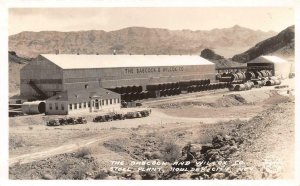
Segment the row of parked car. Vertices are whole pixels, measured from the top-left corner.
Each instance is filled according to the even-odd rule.
[[[128,112],[125,114],[115,113],[111,113],[99,116],[96,116],[93,120],[93,122],[106,122],[116,120],[121,120],[130,119],[146,117],[150,115],[151,111],[152,110],[141,110],[143,111]]]
[[[79,117],[77,118],[73,117],[70,117],[66,118],[60,118],[54,119],[47,121],[46,125],[48,126],[52,126],[69,125],[82,124],[86,124],[87,122],[87,120],[83,117]]]
[[[116,120],[121,120],[139,118],[146,117],[150,115],[151,111],[151,109],[147,110],[137,111],[132,112],[128,112],[125,114],[111,112],[113,113],[111,113],[99,116],[96,116],[93,120],[93,122],[106,122]],[[87,120],[83,117],[79,117],[77,118],[73,117],[69,117],[67,118],[62,118],[52,119],[48,121],[47,121],[46,125],[49,126],[72,125],[79,124],[86,124],[87,122]]]

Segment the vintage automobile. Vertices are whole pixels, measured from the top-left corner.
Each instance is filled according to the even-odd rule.
[[[137,118],[141,118],[142,116],[140,112],[138,111],[134,112],[127,112],[126,114],[126,118],[130,119]]]
[[[103,122],[112,121],[113,119],[113,115],[109,114],[105,114],[107,115],[100,116],[96,116],[93,120],[93,122]]]
[[[87,120],[83,117],[78,117],[75,122],[78,124],[86,124],[87,122]]]
[[[72,125],[76,124],[76,118],[74,117],[69,117],[68,119],[67,117],[67,122],[68,124],[72,124]]]
[[[144,110],[140,111],[140,112],[142,116],[142,117],[146,117],[150,115],[150,110]]]
[[[59,120],[57,119],[53,119],[46,122],[47,127],[48,126],[59,126],[60,124]]]
[[[60,125],[67,125],[68,123],[66,118],[58,118]]]
[[[125,120],[126,119],[125,115],[117,113],[117,115],[116,113],[113,117],[114,120]]]

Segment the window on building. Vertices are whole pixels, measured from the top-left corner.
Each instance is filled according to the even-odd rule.
[[[88,87],[88,84],[85,84],[85,89],[89,88]]]
[[[82,107],[82,103],[79,103],[79,109],[83,108]]]
[[[64,104],[61,104],[61,110],[64,110]]]
[[[58,103],[55,103],[55,109],[58,110]]]
[[[116,104],[116,98],[112,99],[114,100],[114,104]]]
[[[86,102],[83,103],[84,108],[86,108]]]
[[[108,99],[106,99],[106,105],[108,105]]]
[[[74,109],[77,109],[77,103],[74,103]]]
[[[72,104],[69,104],[69,109],[72,110]]]
[[[104,100],[102,100],[102,105],[104,105]]]
[[[52,103],[49,103],[49,109],[52,110]]]
[[[112,99],[110,99],[110,104],[112,104]]]
[[[120,103],[120,101],[118,97],[117,99],[117,103]]]
[[[88,104],[89,109],[91,105],[89,101]]]

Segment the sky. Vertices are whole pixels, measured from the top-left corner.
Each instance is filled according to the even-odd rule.
[[[68,31],[91,30],[100,30],[111,31],[133,26],[138,26],[152,28],[165,28],[173,30],[180,30],[184,29],[195,30],[210,30],[216,28],[227,28],[238,25],[256,30],[270,31],[274,31],[278,32],[294,24],[294,10],[290,8],[275,7],[235,8],[224,7],[220,8],[175,8],[141,8],[143,7],[129,8],[120,7],[118,8],[9,8],[8,28],[9,36],[24,31]]]

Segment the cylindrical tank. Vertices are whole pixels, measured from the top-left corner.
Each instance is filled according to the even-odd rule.
[[[32,114],[36,114],[45,113],[46,104],[45,101],[34,101],[32,102],[24,102],[22,105],[22,111],[23,113],[31,115]]]
[[[124,87],[120,87],[120,90],[121,94],[126,93],[126,87],[122,86]]]
[[[235,90],[235,86],[237,85],[233,84],[230,84],[228,87],[229,90],[231,91]]]
[[[271,86],[275,85],[275,84],[274,80],[269,80],[267,81],[266,82],[266,86]]]
[[[187,87],[189,85],[189,81],[180,81],[179,84],[180,87]]]
[[[239,84],[235,86],[234,90],[238,91],[242,91],[246,89],[246,86],[243,84]]]
[[[257,72],[258,76],[259,77],[264,77],[260,71]]]
[[[221,74],[216,74],[216,80],[218,80],[222,77]]]
[[[238,73],[236,73],[236,74],[238,78],[238,80],[244,80],[245,78],[244,74],[240,72]]]
[[[131,86],[127,86],[126,89],[126,93],[131,93],[132,91],[132,87]]]
[[[250,90],[252,87],[250,83],[248,82],[243,84],[245,86],[245,90]]]
[[[137,89],[138,92],[142,92],[143,91],[143,87],[142,86],[138,86]]]
[[[261,71],[261,73],[263,77],[267,77],[268,76],[266,72],[267,71],[262,70],[264,71]]]
[[[259,85],[259,86],[263,85],[262,81],[253,81],[254,85]]]
[[[238,75],[235,73],[231,73],[229,74],[231,78],[231,81],[235,81],[238,80]]]
[[[132,86],[132,92],[137,92],[138,89],[137,86],[133,85],[135,86]]]
[[[274,80],[274,84],[276,85],[280,85],[281,83],[281,81],[277,79],[278,80]]]

